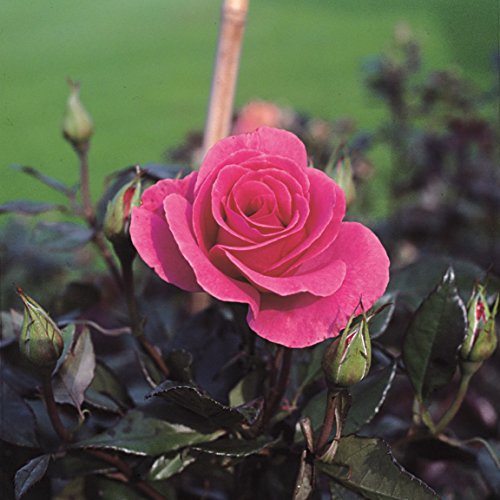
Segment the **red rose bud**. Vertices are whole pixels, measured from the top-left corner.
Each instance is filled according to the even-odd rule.
[[[136,177],[131,181],[123,186],[117,193],[112,200],[108,203],[104,220],[104,232],[107,238],[113,243],[115,243],[128,238],[132,208],[140,205],[141,189],[141,185],[140,174],[138,170]]]
[[[67,102],[66,109],[63,121],[63,135],[74,147],[88,142],[93,132],[93,124],[90,116],[83,106],[79,98],[79,91],[80,87],[79,83],[68,80],[70,88],[70,94]]]
[[[486,297],[486,292],[484,286],[478,285],[474,290],[467,306],[467,310],[468,326],[466,335],[460,351],[460,355],[463,361],[477,363],[483,362],[491,356],[495,350],[497,345],[497,338],[495,328],[495,319],[498,308],[500,296],[497,294],[496,300],[492,309],[489,308]]]
[[[345,194],[346,200],[346,207],[349,207],[355,199],[356,195],[356,190],[353,178],[353,173],[350,159],[347,155],[346,157],[338,161],[331,174],[332,179],[341,187]]]
[[[55,323],[41,306],[19,288],[17,292],[24,304],[24,319],[19,342],[21,352],[27,358],[37,367],[50,370],[54,368],[63,350],[64,344],[63,338],[59,329]]]
[[[368,374],[371,363],[371,342],[368,327],[368,321],[365,316],[360,323],[351,328],[353,317],[351,317],[341,336],[333,341],[326,350],[322,362],[323,370],[328,384],[333,389],[347,388],[359,382]]]

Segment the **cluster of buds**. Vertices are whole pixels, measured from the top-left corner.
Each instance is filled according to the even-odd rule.
[[[497,346],[497,338],[495,328],[495,320],[498,309],[500,297],[498,294],[492,308],[490,308],[487,301],[485,288],[481,285],[477,285],[474,290],[470,299],[467,305],[467,315],[468,323],[466,336],[460,350],[460,354],[462,369],[476,371],[483,362],[492,356]]]
[[[105,235],[112,244],[116,252],[120,257],[128,255],[132,252],[132,255],[136,255],[130,242],[129,233],[130,222],[132,209],[140,204],[141,192],[141,172],[137,166],[136,176],[119,190],[108,204],[106,210],[103,227]]]
[[[24,319],[19,341],[20,349],[21,353],[37,368],[44,371],[52,371],[56,365],[59,358],[63,350],[64,342],[61,332],[56,324],[50,317],[46,311],[34,300],[18,288],[17,292],[24,304]]]
[[[329,388],[334,391],[348,388],[364,379],[370,370],[371,362],[371,341],[368,326],[368,319],[364,315],[358,324],[352,326],[354,315],[350,319],[341,336],[336,338],[328,347],[325,351],[322,362],[322,366]]]

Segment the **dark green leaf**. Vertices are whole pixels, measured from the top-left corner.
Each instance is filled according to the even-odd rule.
[[[488,448],[482,446],[477,455],[477,460],[480,471],[496,497],[500,497],[500,468],[498,464],[500,463],[500,445],[494,446],[488,444]]]
[[[210,454],[229,457],[244,457],[256,454],[272,445],[275,441],[266,437],[260,437],[254,440],[250,440],[231,438],[223,438],[216,441],[205,444],[194,446],[193,449],[199,451]]]
[[[0,312],[0,323],[1,327],[0,336],[0,348],[18,340],[22,327],[23,321],[23,315],[13,309],[8,312],[4,311]]]
[[[156,180],[169,179],[173,179],[179,177],[183,174],[187,174],[190,170],[188,166],[172,164],[167,165],[163,164],[151,164],[142,165],[141,170],[144,171],[150,177]]]
[[[118,378],[107,366],[100,362],[96,362],[94,377],[90,385],[85,392],[85,401],[98,408],[115,412],[120,413],[125,409],[131,407],[133,403],[126,389]]]
[[[222,404],[203,392],[195,386],[187,384],[178,384],[170,381],[166,381],[153,390],[147,397],[161,397],[206,418],[208,420],[224,428],[233,428],[248,422],[248,415],[240,408],[233,408]]]
[[[137,455],[145,455],[154,456],[164,454],[191,445],[214,440],[221,436],[225,432],[219,431],[208,434],[201,434],[183,425],[170,423],[157,419],[144,416],[140,411],[132,410],[115,426],[103,433],[73,445],[79,448],[102,448],[111,449]]]
[[[238,383],[231,391],[229,395],[229,400],[231,407],[239,406],[247,403],[257,398],[262,392],[262,383],[264,375],[263,369],[255,369],[249,373],[241,380]]]
[[[33,448],[39,448],[39,443],[35,431],[35,419],[30,408],[21,396],[12,389],[4,379],[0,384],[0,393],[1,397],[0,406],[0,439],[18,446],[23,446]]]
[[[119,481],[108,479],[104,477],[97,476],[91,481],[89,481],[89,487],[86,498],[91,498],[94,500],[119,500],[144,500],[144,496],[140,494],[128,484]]]
[[[81,499],[85,498],[85,477],[78,477],[66,483],[64,487],[57,495],[53,497],[53,500],[74,500]]]
[[[37,243],[44,246],[47,250],[60,251],[68,251],[76,249],[85,245],[91,240],[94,234],[93,230],[78,224],[67,222],[44,222],[37,223],[35,230],[35,239]]]
[[[181,472],[196,459],[192,456],[183,454],[184,453],[179,453],[171,457],[161,456],[157,458],[151,467],[147,476],[148,480],[154,481],[165,480]]]
[[[466,314],[465,307],[456,289],[453,269],[450,268],[445,274],[441,282],[436,288],[424,301],[416,312],[405,335],[403,350],[403,356],[406,367],[417,396],[422,401],[426,399],[432,391],[449,383],[456,369],[457,363],[457,351],[463,340],[465,334],[466,320]]]
[[[16,165],[12,165],[11,168],[20,172],[24,173],[33,177],[42,183],[63,194],[66,196],[72,196],[75,190],[70,188],[58,180],[44,174],[43,174],[36,169],[32,167],[28,166]]]
[[[299,470],[294,488],[292,500],[308,500],[313,492],[314,488],[314,464],[307,459],[307,452],[305,449],[302,454]]]
[[[35,215],[55,210],[66,210],[64,206],[59,205],[50,203],[36,202],[28,200],[15,200],[0,205],[0,214],[9,213],[16,213],[28,215]]]
[[[332,480],[330,483],[330,494],[332,500],[361,500],[365,497],[363,497],[351,490],[336,482]]]
[[[343,436],[357,432],[377,414],[385,399],[390,388],[396,372],[396,362],[374,373],[359,383],[354,385],[351,390],[351,404],[343,429]]]
[[[78,336],[64,361],[61,366],[53,382],[54,395],[57,402],[62,403],[68,403],[74,405],[79,411],[84,399],[84,393],[93,379],[95,367],[95,358],[93,346],[89,330],[86,327]]]
[[[136,351],[136,355],[138,360],[141,371],[146,381],[152,388],[156,388],[164,379],[163,375],[157,366],[151,358],[147,355],[141,351]]]
[[[362,438],[355,436],[347,436],[340,440],[334,463],[328,464],[318,461],[316,463],[318,469],[346,487],[359,493],[364,497],[372,500],[387,499],[403,499],[420,500],[438,498],[429,487],[406,471],[395,461],[387,444],[381,440],[370,438]]]
[[[31,460],[16,472],[15,479],[15,491],[16,499],[20,498],[36,483],[42,479],[46,472],[50,461],[50,455],[46,454],[35,458]]]
[[[376,303],[373,307],[373,310],[376,311],[383,307],[383,309],[370,320],[369,325],[370,337],[373,339],[380,337],[386,330],[394,314],[397,297],[397,293],[387,293],[380,299]]]
[[[116,471],[114,466],[88,453],[81,450],[70,450],[63,455],[53,460],[49,466],[49,476],[65,479],[69,479],[83,476],[99,474],[104,474]]]
[[[63,338],[64,344],[63,350],[58,360],[53,372],[54,376],[58,372],[60,368],[68,356],[70,350],[73,343],[75,331],[75,325],[69,324],[61,330],[61,334]]]

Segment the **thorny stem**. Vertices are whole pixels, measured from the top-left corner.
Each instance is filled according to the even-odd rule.
[[[72,438],[72,434],[68,431],[62,422],[59,413],[59,412],[55,401],[50,374],[44,378],[42,387],[43,395],[49,417],[52,425],[56,433],[63,442],[66,443],[70,442]]]
[[[472,374],[464,373],[462,376],[458,390],[454,400],[451,405],[439,421],[435,426],[433,432],[435,434],[439,434],[443,431],[456,415],[460,408],[463,402],[468,389]]]
[[[135,475],[133,469],[125,462],[117,456],[98,450],[85,450],[90,454],[97,458],[102,460],[115,467],[125,476],[126,482],[130,484],[150,498],[154,500],[164,500],[164,496],[154,489],[153,487],[141,480],[133,481],[134,475]]]
[[[329,446],[327,450],[320,457],[320,459],[328,463],[332,463],[338,448],[339,442],[341,437],[343,424],[343,409],[341,409],[342,403],[343,405],[342,395],[339,395],[334,410],[334,417],[336,428],[335,436],[332,442]]]
[[[129,258],[121,258],[122,271],[124,290],[128,310],[130,319],[132,332],[139,342],[146,353],[153,361],[166,378],[170,372],[166,364],[158,350],[151,344],[144,334],[143,327],[143,321],[139,313],[135,292],[133,273],[133,257]]]

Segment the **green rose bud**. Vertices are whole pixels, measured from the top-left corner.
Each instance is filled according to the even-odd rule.
[[[88,143],[88,142],[93,132],[93,124],[90,116],[83,106],[79,98],[79,93],[80,87],[79,83],[68,80],[70,88],[70,94],[67,102],[66,109],[63,121],[63,136],[75,147]]]
[[[39,368],[50,370],[54,368],[63,350],[64,342],[60,330],[44,309],[35,301],[18,288],[17,292],[24,304],[24,319],[19,341],[20,349],[23,355]]]
[[[497,338],[495,328],[495,318],[497,313],[500,297],[498,294],[492,309],[489,308],[486,297],[486,291],[483,286],[479,285],[475,287],[467,306],[467,311],[468,325],[466,335],[460,351],[460,356],[464,362],[471,362],[475,363],[482,362],[491,357],[497,346]]]
[[[351,317],[341,336],[333,341],[326,350],[322,362],[322,366],[327,382],[331,389],[336,389],[347,388],[359,382],[368,374],[371,363],[371,340],[369,335],[368,320],[365,316],[360,323],[351,328],[353,317]]]
[[[331,174],[331,176],[336,183],[341,187],[345,194],[346,200],[346,205],[348,208],[355,199],[356,195],[356,190],[353,178],[353,173],[350,159],[347,155],[346,157],[338,161]]]

